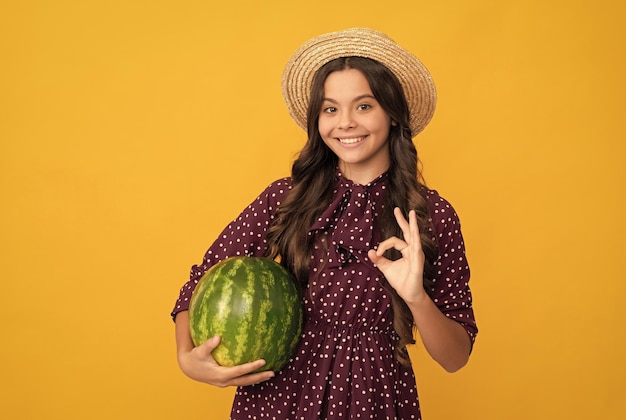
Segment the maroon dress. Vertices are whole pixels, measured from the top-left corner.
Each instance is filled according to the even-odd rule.
[[[232,420],[255,419],[421,419],[415,379],[412,369],[401,366],[392,355],[398,335],[393,331],[390,287],[383,275],[367,257],[367,251],[381,242],[373,223],[384,207],[388,175],[382,175],[367,185],[358,185],[339,174],[332,202],[308,232],[318,245],[325,238],[328,247],[315,247],[308,284],[304,285],[305,322],[299,346],[287,366],[272,379],[257,385],[237,388],[231,414]],[[431,297],[442,313],[463,325],[473,343],[477,332],[468,284],[470,274],[457,215],[451,205],[434,191],[429,190],[427,198],[439,251],[437,263],[438,275]],[[267,248],[265,233],[282,199],[291,187],[289,178],[275,181],[227,227],[206,253],[202,264],[192,267],[190,279],[182,288],[172,315],[187,309],[192,292],[203,273],[220,260],[237,255],[262,256]]]

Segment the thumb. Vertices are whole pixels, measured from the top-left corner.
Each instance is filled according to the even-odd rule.
[[[199,349],[202,355],[207,356],[209,356],[214,349],[219,345],[221,341],[221,337],[219,335],[215,335],[207,340],[198,347],[200,347]]]
[[[380,266],[385,264],[387,262],[387,258],[381,255],[378,255],[376,250],[372,249],[368,251],[368,256],[370,260],[380,268]]]

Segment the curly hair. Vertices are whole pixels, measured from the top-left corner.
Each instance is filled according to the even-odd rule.
[[[423,282],[426,290],[430,292],[435,276],[434,264],[438,255],[425,195],[427,190],[420,170],[418,157],[409,126],[409,110],[400,82],[390,70],[375,60],[359,57],[343,57],[331,61],[320,68],[314,77],[308,109],[308,140],[292,165],[292,189],[281,204],[267,236],[270,258],[280,257],[282,263],[304,284],[307,280],[313,244],[308,240],[306,227],[310,227],[332,200],[332,187],[335,183],[338,158],[325,144],[318,129],[318,122],[324,95],[324,83],[330,73],[350,68],[359,70],[366,78],[374,96],[391,119],[397,123],[391,126],[388,142],[390,158],[390,166],[388,170],[389,192],[385,209],[377,221],[381,237],[403,236],[393,214],[393,209],[398,206],[406,217],[411,209],[416,211],[425,261]],[[415,343],[413,317],[407,305],[394,290],[390,290],[392,298],[393,325],[399,339],[395,349],[395,356],[398,361],[407,366],[411,364],[406,345]],[[400,258],[400,253],[392,248],[386,252],[386,257],[394,260]]]

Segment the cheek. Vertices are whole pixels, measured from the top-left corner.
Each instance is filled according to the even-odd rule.
[[[389,125],[384,128],[384,137],[387,138],[389,137],[391,132],[391,127],[392,129],[391,125]]]
[[[392,124],[393,124],[390,118],[386,117],[379,119],[378,127],[380,132],[386,137],[388,137],[390,133],[392,128]]]
[[[334,147],[336,147],[336,143],[333,138],[330,137],[320,132],[323,143],[330,149],[333,150]]]
[[[330,133],[332,129],[332,125],[329,120],[330,119],[326,118],[320,117],[318,120],[318,129],[322,137],[326,142],[326,138]]]

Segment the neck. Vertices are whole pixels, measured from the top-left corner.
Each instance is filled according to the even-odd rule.
[[[355,165],[347,164],[344,162],[339,162],[339,168],[341,172],[345,178],[350,180],[356,184],[364,185],[368,184],[377,178],[386,171],[388,170],[388,165],[385,167],[371,167],[373,166],[362,167],[359,165]]]

